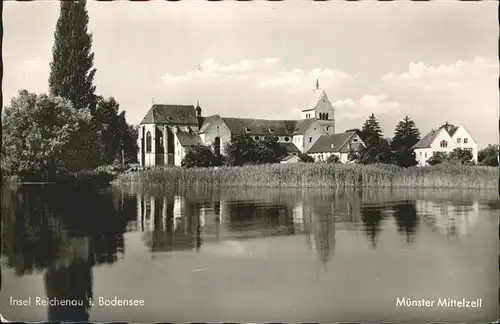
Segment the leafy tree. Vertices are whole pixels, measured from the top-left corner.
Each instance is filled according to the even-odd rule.
[[[485,148],[479,151],[478,154],[478,162],[483,165],[488,166],[498,166],[499,145],[492,145],[490,144]]]
[[[312,163],[314,162],[314,158],[307,154],[303,153],[299,153],[298,156],[301,161],[301,162],[308,163]]]
[[[348,155],[348,161],[358,161],[360,157],[360,153],[357,151],[350,149]]]
[[[94,62],[94,54],[91,50],[92,36],[88,31],[89,17],[86,8],[86,0],[78,1],[61,1],[60,6],[60,14],[56,26],[52,51],[53,56],[50,64],[49,91],[51,95],[65,98],[71,101],[75,109],[88,109],[93,117],[95,112],[97,100],[93,83],[96,70],[93,66]],[[101,163],[102,153],[99,137],[100,127],[96,121],[92,120],[90,122],[82,126],[89,135],[80,139],[78,146],[88,153],[87,160],[93,161],[92,165],[97,165]]]
[[[3,156],[6,168],[10,173],[18,175],[22,180],[51,180],[63,173],[74,172],[91,167],[88,157],[89,153],[79,144],[91,135],[87,126],[91,118],[89,109],[75,109],[69,100],[58,97],[44,95],[37,95],[22,89],[17,97],[13,98],[8,106],[4,108],[3,131]]]
[[[338,156],[331,154],[333,155],[331,155],[326,159],[326,163],[340,163],[340,160]]]
[[[188,168],[197,167],[208,167],[216,165],[216,158],[214,154],[209,147],[203,146],[198,146],[192,147],[188,149],[184,158],[181,163],[181,166]]]
[[[95,89],[93,82],[96,71],[93,67],[94,61],[94,54],[91,50],[92,40],[92,36],[88,31],[88,27],[89,17],[86,8],[86,0],[78,1],[62,1],[60,4],[60,15],[57,22],[54,36],[53,55],[52,61],[50,64],[49,88],[52,95],[59,96],[69,99],[73,104],[76,109],[89,109],[93,113],[95,108],[96,100],[94,93]]]
[[[417,165],[416,157],[415,153],[412,148],[420,139],[420,131],[416,127],[414,121],[407,116],[397,124],[395,131],[395,135],[391,143],[391,149],[394,154],[394,162],[398,165],[404,167],[408,167]]]
[[[100,137],[100,144],[103,150],[102,163],[107,164],[111,164],[116,158],[120,148],[121,136],[123,135],[120,131],[120,126],[125,127],[120,122],[118,114],[119,109],[119,105],[113,97],[106,99],[102,97],[98,97],[97,105],[94,116],[94,120],[99,127]]]
[[[432,156],[427,160],[427,163],[430,165],[435,165],[443,163],[448,162],[449,158],[448,159],[448,154],[444,152],[434,152]]]
[[[278,163],[286,154],[286,149],[279,145],[276,139],[268,137],[261,141],[256,141],[247,135],[237,135],[232,138],[230,142],[226,144],[225,149],[228,164],[238,166],[246,164]]]
[[[473,157],[472,153],[471,151],[459,148],[455,148],[448,156],[449,160],[452,162],[456,162],[461,164],[465,164],[469,165],[473,163],[472,161]]]

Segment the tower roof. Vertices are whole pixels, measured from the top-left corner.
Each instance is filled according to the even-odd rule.
[[[313,90],[309,101],[305,108],[304,107],[303,111],[306,111],[315,109],[318,103],[319,102],[324,99],[327,99],[327,96],[324,90],[322,89],[316,89],[314,90]]]

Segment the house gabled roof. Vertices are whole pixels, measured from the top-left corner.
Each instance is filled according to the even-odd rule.
[[[211,124],[213,122],[217,120],[221,120],[221,119],[220,115],[216,114],[218,115],[206,116],[208,117],[203,117],[203,120],[202,125],[199,131],[199,133],[204,133]]]
[[[346,145],[353,136],[357,133],[355,131],[348,132],[328,135],[322,135],[313,145],[308,151],[308,153],[341,153],[348,152],[349,150]]]
[[[141,124],[168,124],[191,125],[197,125],[198,123],[195,108],[193,105],[172,105],[154,104],[149,110],[144,118],[141,122]]]
[[[436,130],[432,130],[426,135],[417,142],[412,148],[413,149],[419,149],[430,148],[432,143],[441,131],[445,129],[441,128],[440,128]]]
[[[451,125],[447,123],[446,123],[439,128],[441,129],[445,129],[452,138],[454,134],[455,134],[459,127]]]
[[[276,120],[258,119],[240,118],[226,117],[222,117],[222,119],[231,132],[232,134],[239,135],[247,134],[254,135],[272,135],[289,136],[293,135],[297,122],[296,120]]]
[[[190,147],[194,146],[203,145],[203,143],[201,139],[197,134],[179,131],[175,133],[175,134],[180,143],[182,147]]]
[[[296,123],[294,131],[293,130],[293,135],[303,135],[307,130],[310,126],[312,124],[315,122],[316,122],[316,120],[311,118],[312,119],[307,119],[297,120]]]

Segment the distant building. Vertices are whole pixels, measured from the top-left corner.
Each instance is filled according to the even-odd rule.
[[[248,135],[257,142],[268,136],[274,136],[280,145],[284,147],[289,155],[296,155],[300,153],[308,153],[321,137],[323,143],[338,139],[328,137],[335,133],[335,127],[334,108],[324,90],[317,83],[309,102],[302,111],[300,120],[277,120],[224,117],[217,115],[202,117],[200,106],[176,105],[153,105],[148,112],[139,126],[138,145],[139,149],[138,158],[141,166],[170,165],[180,165],[188,148],[193,146],[202,145],[211,147],[215,152],[223,153],[224,144],[229,143],[233,135]]]
[[[365,145],[355,131],[350,131],[348,132],[321,136],[309,150],[308,154],[312,156],[316,162],[325,161],[332,155],[334,155],[338,157],[341,163],[348,163],[348,156],[351,151],[358,151]]]
[[[472,136],[463,125],[458,126],[453,126],[447,123],[436,130],[432,130],[413,146],[416,156],[417,161],[419,166],[423,166],[427,165],[427,160],[436,152],[451,153],[454,149],[459,148],[471,151],[473,158],[472,160],[477,164],[478,152],[478,147],[477,143]]]

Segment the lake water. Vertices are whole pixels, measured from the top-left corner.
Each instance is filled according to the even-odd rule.
[[[414,191],[299,189],[144,189],[133,187],[96,192],[89,189],[73,189],[54,186],[27,186],[2,190],[2,240],[0,312],[5,319],[18,321],[71,320],[147,322],[221,322],[225,321],[248,322],[368,322],[394,321],[401,322],[457,322],[474,321],[491,322],[498,319],[498,237],[499,205],[498,192],[454,191]],[[397,306],[398,298],[425,299],[429,306]],[[82,306],[47,306],[47,297],[52,304],[56,300],[70,300]],[[471,301],[468,308],[441,304],[449,299]],[[131,303],[136,306],[105,305],[100,302]],[[88,307],[83,302],[92,297],[93,306]]]

